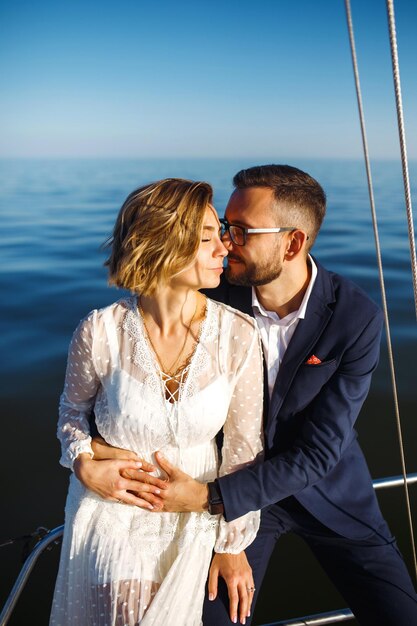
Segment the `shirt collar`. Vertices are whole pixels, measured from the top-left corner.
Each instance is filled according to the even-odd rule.
[[[266,317],[268,317],[279,323],[286,325],[296,319],[304,319],[308,302],[317,276],[317,267],[312,257],[308,254],[308,258],[311,266],[311,277],[301,303],[299,309],[280,319],[276,312],[268,311],[262,306],[257,297],[256,290],[253,286],[252,288],[252,307],[254,311]]]

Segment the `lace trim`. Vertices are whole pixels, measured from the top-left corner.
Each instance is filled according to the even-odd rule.
[[[137,310],[137,297],[133,296],[123,301],[127,304],[127,310],[121,327],[134,339],[134,345],[132,358],[135,365],[141,368],[147,375],[145,382],[156,394],[160,394],[165,404],[165,385],[163,381],[163,375],[153,353],[148,341],[142,319]],[[208,298],[206,315],[201,325],[196,347],[186,367],[188,374],[185,380],[179,385],[178,401],[189,399],[194,396],[199,390],[197,381],[199,376],[208,369],[211,359],[209,352],[205,349],[204,344],[211,342],[217,337],[218,329],[218,305]]]
[[[154,360],[149,350],[143,328],[143,323],[137,313],[136,297],[134,296],[123,301],[127,304],[127,310],[122,323],[122,327],[134,340],[132,359],[134,363],[144,371],[147,375],[143,383],[150,388],[156,396],[160,396],[161,392],[161,384],[160,377],[156,375],[156,369]]]

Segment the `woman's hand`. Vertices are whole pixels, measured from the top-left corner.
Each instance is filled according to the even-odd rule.
[[[158,495],[166,486],[165,482],[153,476],[149,476],[147,467],[154,469],[151,465],[142,461],[110,459],[99,460],[93,459],[88,453],[81,453],[74,462],[74,473],[84,486],[106,499],[136,506],[149,510],[157,510],[162,508],[161,501]],[[143,497],[137,497],[139,492]]]
[[[218,581],[219,575],[225,580],[228,590],[230,614],[230,618],[233,623],[237,623],[238,617],[241,624],[246,624],[246,617],[250,616],[251,606],[255,590],[251,567],[248,562],[244,550],[240,554],[215,553],[210,568],[208,584],[209,600],[213,600],[217,597]]]

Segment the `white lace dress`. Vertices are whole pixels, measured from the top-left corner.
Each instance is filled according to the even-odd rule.
[[[61,397],[58,435],[62,444],[62,464],[70,468],[79,453],[92,453],[88,418],[94,410],[98,431],[109,444],[135,451],[140,457],[152,462],[154,452],[160,450],[169,460],[200,481],[206,482],[251,463],[261,452],[262,398],[262,360],[258,332],[251,318],[225,305],[209,300],[198,343],[190,363],[187,378],[180,388],[177,402],[167,402],[159,368],[147,339],[134,296],[89,314],[76,329],[70,346],[64,392]],[[157,513],[103,499],[84,488],[72,473],[65,513],[65,531],[50,623],[55,626],[200,626],[204,591],[212,551],[238,553],[254,540],[259,524],[260,512],[251,512],[231,523],[207,513]],[[224,427],[224,438],[220,469],[215,436]]]

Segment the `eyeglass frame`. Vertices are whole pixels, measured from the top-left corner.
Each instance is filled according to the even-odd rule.
[[[230,224],[226,218],[220,218],[219,221],[221,225],[225,230],[225,232],[222,236],[222,238],[227,231],[231,240],[235,245],[240,246],[244,246],[246,243],[248,234],[260,234],[271,233],[288,232],[293,231],[298,229],[295,227],[286,227],[264,228],[250,228],[239,225],[234,224]],[[237,243],[234,239],[232,234],[230,231],[230,227],[239,228],[243,233],[243,243]]]

